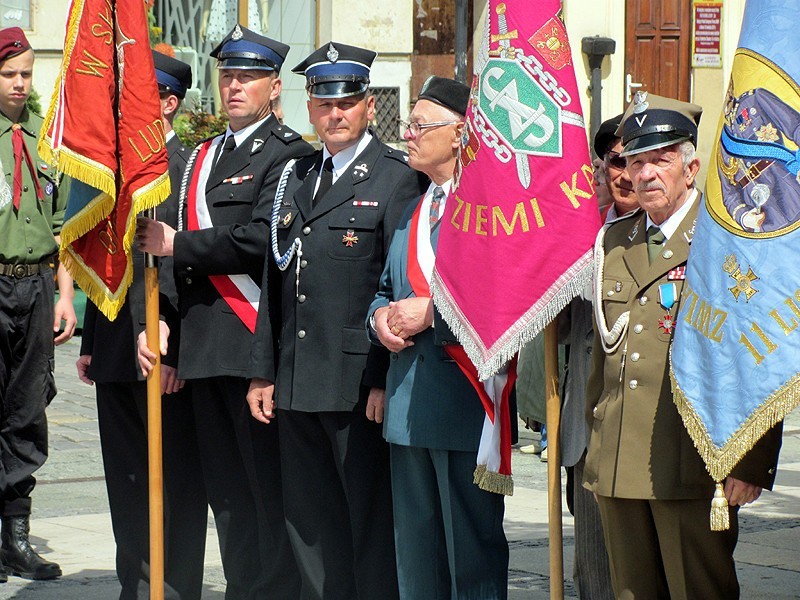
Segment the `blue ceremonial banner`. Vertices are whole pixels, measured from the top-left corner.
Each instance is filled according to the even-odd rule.
[[[706,191],[694,232],[672,350],[672,379],[675,401],[687,429],[714,480],[720,483],[766,431],[788,414],[800,401],[800,230],[800,88],[800,14],[773,0],[747,0],[739,43],[709,168]]]

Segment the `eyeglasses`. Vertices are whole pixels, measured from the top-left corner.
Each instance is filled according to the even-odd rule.
[[[462,121],[451,120],[453,121],[443,121],[423,123],[399,121],[405,131],[410,131],[414,138],[418,137],[423,130],[436,127],[460,123]]]
[[[609,151],[606,155],[605,160],[606,164],[611,167],[617,170],[625,170],[627,166],[627,162],[625,158],[621,157],[619,153],[613,151]]]

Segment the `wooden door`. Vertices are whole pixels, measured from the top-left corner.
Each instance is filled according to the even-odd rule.
[[[626,0],[626,11],[625,102],[626,106],[638,88],[663,96],[690,101],[691,37],[691,0]]]

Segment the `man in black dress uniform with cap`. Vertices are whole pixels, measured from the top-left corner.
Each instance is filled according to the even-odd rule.
[[[299,161],[288,175],[286,190],[278,204],[272,237],[280,252],[302,245],[293,258],[291,251],[280,260],[280,272],[271,253],[266,267],[280,277],[280,299],[269,297],[281,306],[280,356],[273,355],[273,333],[268,313],[261,309],[251,363],[252,381],[248,398],[254,418],[266,423],[274,416],[277,403],[286,516],[292,544],[303,577],[304,599],[389,599],[397,597],[388,457],[388,447],[380,436],[388,351],[371,345],[362,327],[365,313],[375,292],[393,232],[407,204],[418,198],[425,185],[407,165],[406,155],[381,143],[367,125],[374,118],[375,98],[368,93],[369,74],[376,52],[332,42],[321,47],[292,70],[306,75],[309,117],[325,147],[313,156]],[[262,307],[267,302],[266,290],[262,290]]]
[[[149,598],[149,552],[147,398],[146,384],[137,365],[136,341],[145,324],[145,303],[143,257],[140,252],[133,252],[134,277],[125,302],[115,321],[110,321],[89,301],[86,307],[80,354],[76,367],[81,380],[96,387],[98,418],[104,469],[113,529],[117,546],[117,575],[122,587],[120,600]],[[194,421],[187,389],[176,378],[178,344],[174,344],[162,363],[161,380],[164,395],[162,404],[165,526],[165,598],[179,600],[198,599],[202,591],[204,551],[207,529],[207,504],[199,459]],[[158,52],[153,53],[169,162],[169,171],[172,194],[156,210],[158,219],[173,227],[177,225],[178,195],[189,152],[172,129],[172,122],[192,81],[191,67],[187,64]],[[172,273],[172,260],[170,256],[162,261],[160,267],[160,312],[176,330],[177,294]]]
[[[226,598],[284,598],[294,600],[299,596],[299,581],[283,518],[277,429],[261,427],[250,418],[246,402],[248,368],[269,231],[269,216],[280,173],[289,159],[310,155],[313,149],[294,131],[280,124],[270,110],[270,104],[281,92],[280,68],[290,47],[237,25],[210,55],[218,59],[220,95],[230,121],[227,132],[199,145],[190,159],[180,232],[149,219],[141,220],[137,236],[140,249],[161,256],[174,256],[174,267],[179,286],[180,327],[179,378],[188,380],[195,414],[202,465],[209,502],[215,514],[227,583]],[[150,352],[139,346],[144,358]]]

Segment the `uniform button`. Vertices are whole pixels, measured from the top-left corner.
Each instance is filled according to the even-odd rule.
[[[607,293],[607,296],[611,297],[616,293],[612,290],[609,290]]]
[[[229,199],[233,199],[234,198],[234,194],[233,193],[229,193]]]
[[[398,354],[396,353],[391,353],[390,357],[392,361],[393,360],[397,360],[398,358]]]
[[[187,273],[191,273],[192,271],[192,267],[190,266],[189,265],[186,269]]]
[[[349,222],[353,223],[356,220],[355,217],[350,217],[349,220]]]
[[[306,268],[308,264],[308,262],[306,259],[302,259],[300,263],[300,267],[302,268]]]
[[[592,412],[593,416],[596,415],[597,411],[597,407],[595,407],[597,406],[593,407]]]
[[[648,298],[645,296],[643,296],[639,298],[639,304],[642,306],[646,305],[648,301]]]
[[[28,186],[26,185],[24,186],[23,187],[23,192],[27,192],[28,190]]]
[[[300,303],[304,303],[306,300],[306,295],[302,294],[301,293],[298,297],[298,302]]]
[[[665,250],[662,255],[665,259],[668,259],[672,257],[673,255],[673,251],[669,250]]]
[[[30,217],[26,217],[25,222],[27,223],[31,223],[31,219]]]
[[[633,362],[637,362],[639,359],[640,358],[640,354],[637,352],[635,352],[631,354],[631,359]]]
[[[638,386],[638,381],[634,379],[631,379],[629,383],[629,388],[633,390],[635,390]]]
[[[298,338],[302,339],[305,338],[306,334],[307,333],[303,330],[299,330],[297,334]]]
[[[424,362],[424,357],[425,359],[424,355],[420,355],[418,361],[419,362],[421,363]]]
[[[32,254],[33,250],[30,246],[27,250],[28,252],[28,254]]]
[[[305,235],[309,235],[311,232],[311,227],[309,226],[305,226],[302,231]]]
[[[190,278],[186,278],[185,281],[187,285],[191,285],[192,283],[192,279]]]
[[[636,324],[634,327],[634,333],[639,334],[643,331],[643,325],[641,324]]]

